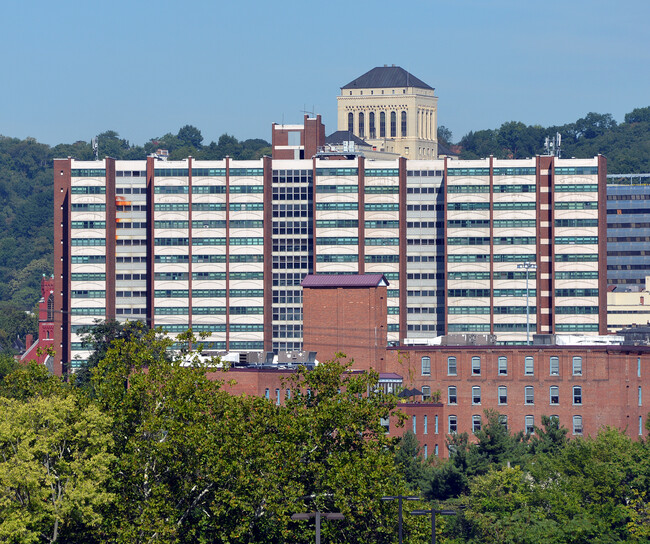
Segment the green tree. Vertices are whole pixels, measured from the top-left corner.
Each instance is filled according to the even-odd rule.
[[[411,430],[407,430],[400,439],[397,446],[395,458],[396,465],[408,484],[415,490],[419,490],[423,479],[426,479],[427,469],[429,468],[428,463],[424,460],[419,443],[416,436]]]
[[[199,129],[191,125],[184,125],[178,132],[177,137],[181,144],[196,149],[200,149],[202,145],[203,137]]]
[[[542,428],[535,427],[535,433],[531,438],[529,444],[529,453],[533,455],[544,454],[555,454],[560,452],[565,446],[567,442],[567,437],[568,429],[560,426],[559,419],[543,415],[542,418]]]
[[[452,131],[448,128],[446,126],[440,125],[437,130],[437,138],[439,142],[443,144],[448,146],[452,144]]]
[[[110,418],[95,407],[78,401],[73,395],[64,397],[54,396],[48,398],[36,397],[25,400],[0,398],[0,486],[5,491],[0,497],[0,539],[9,542],[91,542],[95,540],[90,534],[102,524],[104,509],[113,501],[113,496],[104,489],[110,474],[109,466],[113,459],[108,452],[111,445]]]
[[[631,112],[626,114],[624,118],[625,123],[639,123],[643,122],[645,123],[650,122],[650,107],[646,107],[644,108],[636,108]]]

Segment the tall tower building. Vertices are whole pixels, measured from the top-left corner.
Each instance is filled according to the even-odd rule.
[[[401,67],[384,65],[374,68],[341,88],[341,94],[338,98],[338,131],[346,131],[366,141],[380,151],[396,153],[410,159],[437,159],[437,99],[434,95],[434,89]]]
[[[141,320],[175,334],[191,328],[198,333],[207,333],[207,345],[216,350],[276,352],[303,348],[302,281],[306,275],[379,274],[386,278],[387,342],[392,345],[421,342],[448,333],[494,333],[499,343],[524,343],[528,333],[606,333],[605,295],[606,283],[606,164],[604,158],[566,160],[549,157],[514,160],[368,160],[356,154],[346,158],[322,154],[310,159],[196,161],[122,160],[80,161],[58,158],[54,163],[55,211],[55,272],[52,304],[54,347],[61,365],[54,370],[66,373],[90,355],[80,339],[79,330],[98,319]],[[526,279],[525,263],[534,264]]]

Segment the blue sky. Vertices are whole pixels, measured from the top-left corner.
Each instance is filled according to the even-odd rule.
[[[377,65],[397,64],[437,89],[439,122],[452,130],[455,141],[470,130],[494,128],[511,119],[544,126],[574,121],[589,112],[611,113],[619,123],[632,108],[650,106],[650,1],[557,0],[506,0],[298,1],[168,1],[112,0],[108,2],[27,0],[4,2],[0,38],[3,79],[0,84],[0,134],[22,138],[30,136],[49,144],[87,140],[106,130],[114,130],[136,145],[190,123],[201,129],[206,144],[226,132],[240,138],[270,138],[271,122],[300,123],[304,109],[322,113],[328,134],[336,129],[336,98],[342,86]]]

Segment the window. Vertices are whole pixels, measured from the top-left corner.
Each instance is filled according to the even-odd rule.
[[[498,389],[498,403],[501,405],[506,405],[507,403],[507,387],[505,386],[499,386]]]
[[[559,376],[559,358],[554,356],[553,356],[551,357],[550,358],[550,375],[553,376]]]
[[[456,357],[452,356],[448,357],[448,375],[454,376],[457,375],[457,366]]]
[[[639,356],[637,359],[637,377],[641,377],[641,359]]]
[[[386,136],[386,116],[385,112],[380,112],[380,137],[382,138]]]
[[[642,389],[640,385],[638,388],[638,406],[642,406]]]
[[[525,432],[528,434],[533,434],[534,432],[534,416],[532,415],[526,415],[525,418]]]
[[[525,357],[525,375],[534,375],[534,358],[532,357]]]
[[[481,373],[481,362],[480,357],[476,356],[472,357],[472,375],[480,375]]]
[[[508,429],[508,416],[506,415],[499,415],[499,421],[504,428],[507,429]]]
[[[376,138],[375,121],[375,113],[370,111],[369,116],[369,137],[372,139]]]
[[[582,403],[582,390],[580,386],[574,386],[573,389],[573,404],[576,405],[581,405]]]
[[[424,415],[424,423],[423,434],[428,434],[428,416],[426,415]]]
[[[286,389],[285,395],[285,399],[288,400],[291,398],[291,391],[290,389]]]
[[[428,447],[426,443],[424,446],[424,458],[427,459],[428,455]]]
[[[431,361],[430,357],[426,356],[421,358],[421,372],[422,376],[430,376],[431,372]]]
[[[472,388],[472,404],[476,405],[481,404],[481,390],[480,386],[475,386],[473,387]]]
[[[265,399],[269,400],[270,398],[270,392],[269,388],[266,388],[265,391]]]
[[[455,386],[449,386],[448,389],[448,404],[452,405],[453,404],[457,404],[457,387]]]
[[[507,358],[508,357],[502,356],[498,358],[498,374],[501,375],[507,375],[508,371],[508,367]]]
[[[349,113],[348,116],[348,130],[350,133],[354,133],[354,117],[353,113]]]
[[[534,404],[534,388],[531,386],[526,386],[525,389],[525,404],[531,405]]]
[[[397,135],[397,127],[396,129],[397,121],[397,115],[395,111],[394,111],[390,113],[390,137],[394,139]]]
[[[573,357],[572,368],[572,372],[574,376],[581,376],[582,374],[582,357]]]
[[[423,386],[422,389],[422,399],[423,401],[427,401],[430,400],[431,396],[430,387],[428,386]]]
[[[365,136],[365,117],[364,113],[360,112],[358,116],[358,121],[359,131],[358,136],[362,138],[366,137]]]
[[[434,449],[434,455],[437,457],[439,454],[438,444],[435,444]]]
[[[438,415],[435,415],[434,418],[434,430],[435,434],[438,434],[439,430],[439,420]]]
[[[390,422],[389,418],[381,418],[380,420],[380,424],[384,429],[384,430],[387,435],[390,431]]]
[[[401,114],[401,137],[405,138],[407,135],[407,115],[406,111],[402,111]]]
[[[583,433],[582,417],[578,415],[574,416],[573,417],[573,434],[576,435],[582,435]]]
[[[276,405],[280,405],[281,401],[280,396],[280,389],[278,388],[277,387],[275,391],[276,395]]]
[[[642,416],[639,416],[638,425],[638,432],[639,436],[642,436],[643,434],[643,425]]]
[[[48,296],[47,305],[47,321],[49,322],[54,321],[54,298],[52,293]]]
[[[479,415],[473,415],[472,418],[472,431],[475,433],[481,430],[481,416]]]
[[[416,415],[413,415],[412,418],[412,430],[415,435],[417,431],[417,419]]]
[[[457,432],[457,416],[455,415],[449,415],[448,418],[448,432],[449,434],[453,434]]]
[[[557,386],[551,386],[549,391],[550,399],[550,403],[551,405],[555,405],[559,404],[559,387]]]

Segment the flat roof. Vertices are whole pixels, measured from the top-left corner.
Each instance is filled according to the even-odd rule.
[[[361,288],[365,288],[383,286],[389,286],[388,282],[383,274],[310,274],[305,277],[302,282],[302,287],[317,288],[337,288],[342,287]]]

